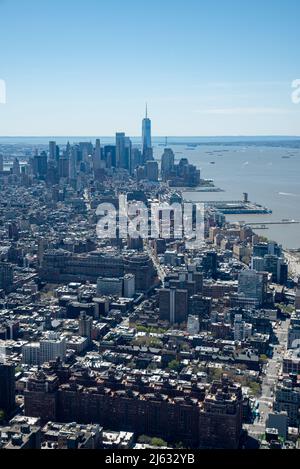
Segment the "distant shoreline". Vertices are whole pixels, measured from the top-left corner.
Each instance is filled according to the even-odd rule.
[[[174,136],[162,137],[153,137],[153,145],[164,148],[170,146],[188,146],[187,150],[193,150],[200,146],[215,146],[219,145],[226,146],[257,146],[278,147],[296,149],[300,149],[300,136],[246,136],[202,137]],[[47,146],[50,141],[55,141],[60,145],[66,145],[69,140],[70,143],[89,142],[95,141],[99,137],[102,144],[112,144],[115,140],[115,136],[97,136],[15,136],[11,137],[7,136],[0,136],[0,146],[16,146],[20,145],[31,146]],[[130,137],[134,145],[142,145],[141,137]]]
[[[189,141],[194,140],[214,140],[212,141],[218,140],[222,141],[227,140],[241,141],[254,140],[258,140],[262,141],[267,140],[273,141],[274,140],[300,140],[300,136],[286,135],[279,135],[245,136],[195,136],[175,135],[165,136],[153,136],[152,138],[155,140],[164,140],[167,138],[171,140],[174,139],[185,139]],[[80,139],[78,138],[89,139],[99,138],[108,139],[115,138],[115,135],[101,135],[103,136],[95,135],[30,135],[26,136],[18,135],[13,136],[1,135],[0,140],[3,139],[11,140],[16,139],[49,139],[49,140],[57,138],[58,139]],[[130,138],[142,140],[140,136],[131,135]]]

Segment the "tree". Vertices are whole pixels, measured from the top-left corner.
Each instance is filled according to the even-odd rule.
[[[144,326],[138,325],[136,328],[137,331],[139,332],[143,332],[147,333],[148,332],[148,328]]]
[[[252,381],[253,382],[249,383],[249,387],[253,395],[253,396],[258,397],[261,395],[261,387],[259,383]]]
[[[167,445],[167,441],[166,443],[163,439],[154,437],[151,441],[151,445],[157,447],[166,447]]]
[[[264,354],[260,355],[260,361],[264,362],[264,363],[268,361],[268,357]]]
[[[133,345],[140,346],[150,347],[157,348],[155,347],[159,348],[162,346],[162,342],[157,338],[155,337],[145,336],[141,336],[143,337],[139,337],[133,341]]]
[[[249,265],[251,260],[252,259],[248,256],[244,256],[242,259],[242,263],[245,263],[243,264]]]
[[[138,442],[142,444],[146,444],[150,445],[152,440],[151,437],[150,437],[146,435],[142,435],[138,438]]]
[[[184,342],[180,344],[180,347],[183,352],[190,352],[191,348],[189,344],[185,342]]]
[[[4,411],[5,410],[0,409],[0,422],[4,422],[6,415]]]
[[[221,379],[224,372],[223,369],[219,368],[209,368],[209,376],[212,381],[219,381]]]
[[[169,363],[168,367],[169,369],[178,373],[182,372],[183,366],[178,360],[173,360]]]

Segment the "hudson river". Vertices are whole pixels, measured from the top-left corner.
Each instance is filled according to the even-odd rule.
[[[274,212],[270,215],[228,215],[227,220],[232,221],[260,222],[269,221],[281,221],[285,219],[300,221],[300,149],[279,148],[264,146],[212,146],[199,146],[193,150],[185,146],[172,146],[176,154],[176,159],[185,156],[202,170],[200,175],[204,179],[213,179],[216,187],[222,188],[226,192],[200,194],[196,193],[186,193],[187,199],[200,201],[215,200],[242,200],[244,191],[249,194],[249,200],[265,206]],[[289,249],[300,249],[300,224],[292,225],[270,225],[267,230],[256,231],[260,234],[276,241]]]

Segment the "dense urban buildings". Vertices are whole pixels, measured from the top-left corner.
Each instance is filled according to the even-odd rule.
[[[137,145],[121,131],[116,134],[115,143],[103,144],[101,139],[59,145],[54,141],[28,152],[21,158],[6,154],[0,169],[0,377],[0,448],[82,449],[89,448],[150,448],[158,444],[167,448],[238,449],[250,446],[292,448],[298,446],[300,401],[299,370],[300,281],[291,272],[282,246],[259,235],[245,222],[229,223],[226,218],[227,212],[267,210],[249,202],[248,194],[238,203],[211,201],[203,206],[202,237],[198,238],[198,202],[188,203],[185,193],[186,188],[213,193],[217,190],[183,154],[178,160],[170,147],[161,148],[161,161],[156,160],[147,109],[142,124],[142,141]]]

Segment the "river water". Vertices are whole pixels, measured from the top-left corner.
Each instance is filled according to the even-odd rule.
[[[205,179],[213,179],[216,186],[224,190],[226,192],[201,194],[197,193],[186,193],[187,199],[199,201],[218,200],[242,200],[244,191],[249,194],[249,200],[265,206],[274,212],[270,215],[228,215],[227,219],[231,221],[261,222],[272,221],[281,221],[285,219],[292,219],[300,221],[300,149],[280,148],[264,146],[243,146],[201,145],[194,149],[184,146],[177,145],[172,148],[176,153],[176,158],[187,157],[190,162],[201,168],[201,177]],[[262,235],[274,240],[289,249],[300,249],[300,224],[292,225],[270,225],[267,230],[257,231]]]

